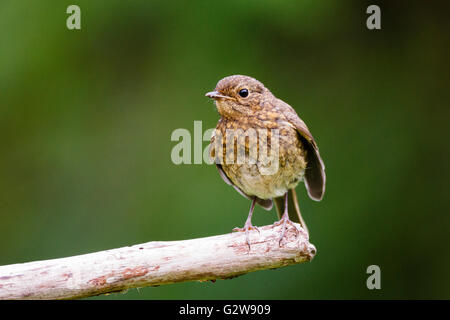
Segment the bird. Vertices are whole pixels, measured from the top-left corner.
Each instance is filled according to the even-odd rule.
[[[220,80],[213,91],[206,93],[206,96],[213,99],[220,117],[210,142],[210,157],[214,162],[223,180],[252,202],[244,228],[234,228],[233,231],[245,232],[247,244],[250,250],[249,230],[260,230],[252,224],[252,216],[256,204],[270,211],[275,203],[279,219],[274,225],[283,225],[279,241],[280,247],[288,224],[295,226],[294,222],[299,223],[308,238],[309,234],[306,224],[301,214],[295,189],[300,181],[304,182],[309,197],[316,201],[321,201],[324,195],[326,182],[325,167],[315,140],[305,123],[290,105],[274,96],[260,81],[246,75],[231,75]],[[276,159],[266,155],[277,148]],[[274,160],[278,161],[275,170],[267,171],[267,167],[274,165]],[[243,161],[236,161],[241,154],[246,156]],[[261,132],[267,136],[252,138]],[[262,153],[268,158],[262,160]],[[256,149],[256,154],[251,151]]]

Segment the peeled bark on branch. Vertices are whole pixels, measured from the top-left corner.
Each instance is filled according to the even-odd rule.
[[[203,281],[233,278],[253,271],[277,268],[298,263],[310,261],[317,252],[301,228],[296,224],[302,232],[296,232],[293,226],[289,226],[280,247],[279,242],[281,226],[265,226],[259,228],[260,232],[254,230],[250,231],[250,251],[246,242],[244,233],[240,232],[189,240],[161,242],[157,241],[120,248],[64,258],[0,266],[0,299],[71,299],[88,297],[107,293],[123,291],[132,288],[161,285],[189,281]]]

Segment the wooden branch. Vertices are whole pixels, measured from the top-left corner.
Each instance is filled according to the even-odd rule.
[[[2,266],[0,268],[0,299],[70,299],[87,297],[107,293],[123,291],[132,288],[168,284],[195,280],[202,281],[233,278],[256,270],[271,269],[303,262],[310,261],[316,253],[315,247],[309,243],[306,233],[296,224],[301,232],[297,233],[293,226],[288,226],[281,247],[278,242],[282,226],[265,226],[259,228],[260,234],[255,230],[250,231],[250,251],[246,242],[244,232],[239,232],[204,238],[180,241],[152,242],[93,253],[57,259]]]

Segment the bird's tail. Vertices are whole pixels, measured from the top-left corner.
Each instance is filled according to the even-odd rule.
[[[289,189],[288,192],[288,209],[289,219],[293,222],[299,223],[305,231],[309,234],[307,227],[302,217],[299,206],[297,196],[295,189]],[[279,218],[281,218],[284,212],[284,195],[273,199],[275,203],[277,211]]]

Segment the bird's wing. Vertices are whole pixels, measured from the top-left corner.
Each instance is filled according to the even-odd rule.
[[[232,182],[230,178],[228,177],[223,169],[221,164],[217,163],[216,162],[216,166],[219,172],[219,174],[225,182],[229,185],[233,186],[236,191],[246,198],[251,200],[252,198],[244,192]],[[271,199],[263,199],[256,197],[255,198],[257,203],[262,207],[267,210],[271,210],[273,205],[273,203]],[[214,141],[215,139],[214,134],[211,139],[210,148],[210,155],[212,159],[215,159]]]
[[[325,170],[325,166],[319,152],[318,147],[313,137],[305,123],[300,118],[292,107],[286,103],[278,99],[277,106],[280,106],[282,112],[286,118],[287,121],[295,127],[307,152],[307,167],[305,171],[305,176],[304,176],[306,188],[311,199],[318,201],[322,200],[325,190],[326,179]]]

